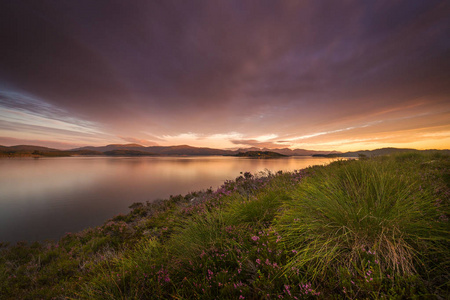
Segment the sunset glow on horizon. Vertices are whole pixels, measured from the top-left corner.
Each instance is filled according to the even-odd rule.
[[[112,144],[136,143],[146,146],[188,145],[198,147],[233,149],[250,147],[348,151],[369,150],[386,147],[425,149],[450,149],[450,23],[448,17],[450,2],[441,1],[152,1],[24,1],[2,1],[0,7],[0,145],[37,145],[61,149]]]

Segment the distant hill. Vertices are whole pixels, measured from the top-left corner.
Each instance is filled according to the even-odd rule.
[[[292,149],[286,148],[274,149],[250,147],[251,148],[242,148],[235,150],[228,150],[200,147],[194,147],[186,145],[168,146],[151,146],[147,147],[137,144],[112,144],[98,147],[90,146],[74,149],[72,150],[90,150],[103,152],[117,150],[134,150],[148,152],[154,154],[172,156],[199,156],[222,155],[235,155],[241,152],[256,151],[264,152],[265,151],[275,152],[287,156],[308,156],[316,154],[322,154],[324,155],[341,153],[336,151],[320,151],[301,149]]]
[[[19,145],[15,146],[0,146],[0,156],[15,157],[38,157],[42,156],[47,157],[57,157],[70,156],[93,155],[103,155],[103,152],[96,151],[90,150],[81,150],[67,151],[45,147],[29,145]]]
[[[145,146],[138,144],[134,143],[131,143],[127,144],[111,144],[108,146],[112,146],[120,148],[129,148],[131,147],[136,148],[143,147]]]
[[[380,148],[382,149],[369,150],[365,150],[350,152],[343,153],[339,156],[346,157],[352,157],[365,156],[369,157],[376,156],[392,154],[396,153],[409,152],[416,152],[420,150],[418,150],[406,148]]]
[[[123,145],[111,144],[111,145],[96,147],[91,146],[74,149],[72,151],[84,150],[88,150],[104,152],[110,151],[121,150],[129,150],[145,152],[151,153],[153,155],[181,156],[199,156],[222,155],[227,155],[234,154],[235,151],[217,149],[209,148],[204,148],[194,147],[186,145],[170,146],[152,146],[146,147],[141,145],[135,144],[127,144]]]
[[[450,150],[432,150],[434,149],[426,150],[419,150],[407,148],[397,148],[387,147],[389,148],[384,148],[372,150],[364,150],[349,152],[342,153],[338,154],[320,155],[315,155],[313,156],[332,157],[358,157],[362,156],[369,157],[385,155],[393,154],[397,153],[420,152],[442,152],[448,154],[450,154]]]
[[[0,156],[5,157],[21,157],[42,156],[69,156],[69,155],[60,150],[56,149],[38,146],[28,145],[18,145],[14,146],[0,146]]]
[[[180,145],[178,146],[173,146],[165,147],[157,146],[147,147],[148,150],[162,155],[186,155],[193,156],[224,155],[231,153],[227,150],[208,148],[199,148],[186,145]]]
[[[270,151],[248,151],[246,152],[240,152],[237,154],[236,154],[232,156],[243,157],[256,158],[260,159],[271,158],[277,158],[286,157],[286,155]]]
[[[96,147],[90,146],[74,149],[72,150],[89,150],[103,152],[117,150],[134,150],[148,152],[154,154],[172,156],[199,156],[222,155],[234,155],[241,152],[256,151],[268,151],[277,153],[288,156],[308,156],[316,154],[323,154],[325,155],[329,154],[340,153],[335,151],[320,151],[301,149],[296,149],[282,148],[278,149],[258,148],[254,147],[248,148],[241,148],[237,150],[228,150],[200,147],[194,147],[186,145],[168,146],[151,146],[147,147],[137,144],[111,144],[109,145]]]
[[[312,150],[300,149],[278,148],[273,149],[252,147],[250,148],[242,148],[237,150],[238,154],[239,152],[256,151],[269,151],[274,152],[288,156],[309,156],[317,154],[325,155],[332,154],[337,154],[341,152],[333,151],[320,151]]]
[[[301,149],[296,149],[282,148],[278,149],[258,148],[254,147],[235,150],[228,150],[200,147],[194,147],[186,145],[170,146],[150,146],[148,147],[137,144],[111,144],[109,145],[96,147],[92,146],[83,147],[65,151],[51,148],[29,145],[5,146],[0,146],[0,156],[6,157],[29,156],[37,157],[42,156],[74,156],[91,155],[128,156],[149,156],[153,155],[170,156],[235,156],[241,153],[255,152],[258,153],[270,152],[285,156],[307,156],[332,157],[352,157],[365,156],[369,157],[402,152],[414,152],[418,151],[425,152],[441,152],[450,154],[450,150],[418,150],[406,148],[385,148],[373,150],[364,150],[341,153],[336,151],[320,151]],[[250,157],[251,153],[246,156]]]
[[[157,155],[149,152],[134,150],[110,150],[112,151],[107,151],[103,152],[104,155],[111,156],[152,156]]]
[[[35,151],[49,152],[60,151],[62,150],[38,146],[28,145],[15,145],[17,146],[12,146],[6,147],[8,146],[2,146],[2,148],[6,148],[3,150],[10,151],[15,151],[25,153],[31,153]]]
[[[312,150],[300,149],[278,148],[272,149],[251,147],[253,148],[242,148],[237,150],[237,152],[258,151],[270,151],[289,156],[308,156],[316,154],[326,155],[331,154],[337,154],[342,152],[332,151],[320,151]]]
[[[96,147],[92,146],[88,146],[79,148],[73,149],[70,151],[88,150],[102,152],[118,150],[135,150],[142,151],[142,149],[146,147],[143,146],[138,144],[108,144],[110,145]]]

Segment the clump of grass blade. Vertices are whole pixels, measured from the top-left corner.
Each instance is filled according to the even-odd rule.
[[[445,239],[445,232],[436,221],[438,216],[433,197],[429,191],[420,188],[416,174],[402,172],[400,164],[392,160],[382,162],[375,160],[364,160],[340,164],[319,170],[317,174],[306,179],[294,193],[294,200],[286,202],[286,211],[277,221],[276,228],[282,237],[281,242],[286,249],[297,249],[297,253],[286,266],[286,273],[293,267],[301,267],[308,274],[314,278],[325,275],[343,265],[351,269],[357,264],[362,264],[361,253],[370,250],[379,262],[381,270],[401,275],[415,274],[417,266],[422,266],[421,251],[427,252],[434,247],[440,247],[438,241]]]
[[[283,185],[276,187],[269,187],[264,189],[248,198],[244,197],[239,197],[233,200],[227,209],[227,215],[232,223],[236,225],[243,224],[267,224],[271,222],[278,213],[283,202],[290,199],[289,190],[293,188]]]
[[[167,245],[171,253],[178,257],[181,257],[185,259],[195,259],[202,250],[212,247],[221,247],[224,241],[224,237],[223,235],[224,229],[229,223],[222,210],[218,209],[217,211],[211,212],[207,212],[194,216],[180,225],[175,235],[173,235]]]

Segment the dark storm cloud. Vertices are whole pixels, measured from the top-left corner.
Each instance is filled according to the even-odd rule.
[[[305,126],[323,126],[383,111],[406,104],[416,98],[426,96],[429,102],[441,101],[450,93],[450,28],[448,19],[449,1],[171,1],[17,1],[2,1],[0,12],[0,81],[36,96],[81,118],[99,122],[120,136],[135,136],[131,131],[145,131],[158,136],[183,132],[213,133],[235,131],[253,131],[252,135],[265,133],[270,127],[288,135]]]
[[[32,8],[33,2],[27,3],[19,1],[9,1],[2,3],[0,22],[2,45],[0,63],[0,78],[8,83],[65,107],[70,108],[89,106],[99,113],[104,101],[112,104],[116,97],[124,94],[113,78],[113,74],[100,56],[81,42],[75,39],[55,21]],[[38,4],[39,1],[33,3]]]

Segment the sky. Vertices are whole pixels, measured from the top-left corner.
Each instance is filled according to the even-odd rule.
[[[53,0],[0,0],[0,145],[30,144],[66,149],[89,145],[96,146],[114,143],[137,143],[147,146],[187,145],[228,149],[246,147],[257,147],[347,151],[393,147],[424,149],[450,149],[450,2],[427,0],[346,1],[232,0],[177,1]]]

